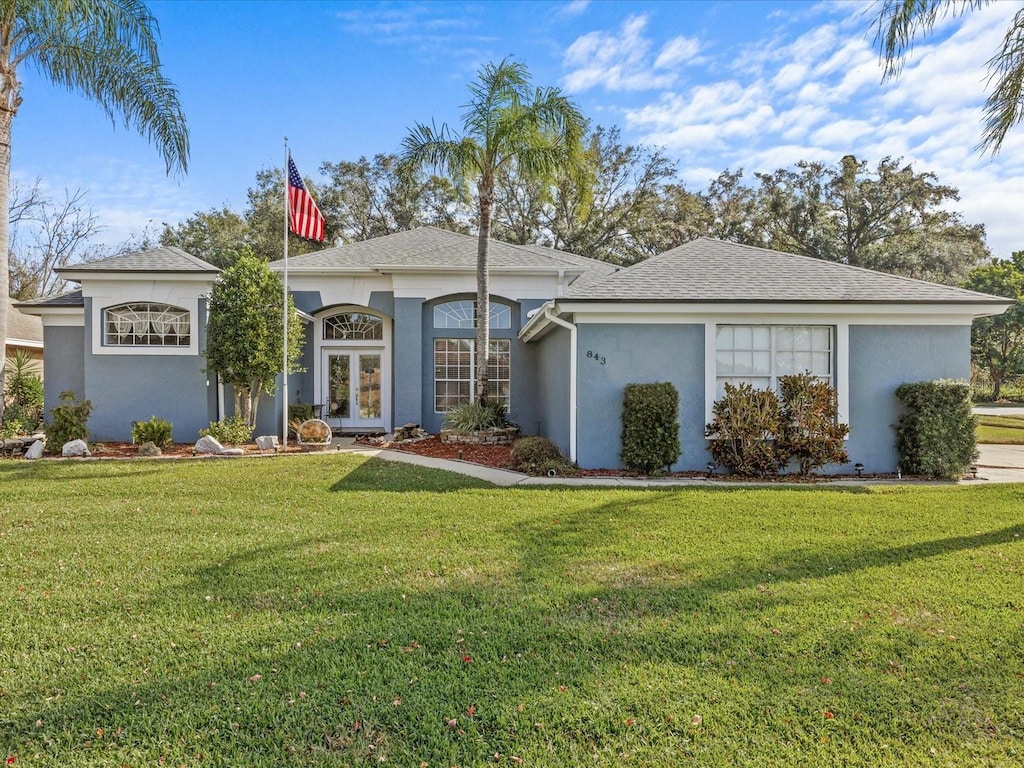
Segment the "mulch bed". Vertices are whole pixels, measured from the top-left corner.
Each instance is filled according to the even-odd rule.
[[[460,460],[501,469],[511,469],[510,454],[512,446],[491,444],[483,445],[448,443],[442,442],[438,436],[432,435],[425,438],[380,444],[367,440],[356,441],[371,447],[381,447],[436,458],[451,460]]]

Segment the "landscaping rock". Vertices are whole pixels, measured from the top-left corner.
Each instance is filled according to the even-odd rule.
[[[276,451],[279,450],[279,438],[275,435],[265,435],[256,437],[256,445],[261,450],[272,450]]]
[[[241,456],[245,453],[244,449],[235,447],[237,448],[223,448],[219,455],[226,456]]]
[[[162,456],[162,450],[151,441],[148,441],[139,446],[138,451],[138,456],[149,457]]]
[[[88,446],[84,440],[79,439],[70,441],[64,444],[62,448],[62,457],[87,457],[91,455]]]
[[[26,451],[24,455],[24,459],[40,459],[43,455],[45,444],[43,440],[36,440]]]
[[[214,438],[210,436],[202,436],[196,443],[194,447],[194,452],[199,453],[219,455],[225,451],[224,446]]]

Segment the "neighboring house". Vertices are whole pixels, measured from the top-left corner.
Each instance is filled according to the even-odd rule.
[[[679,391],[682,455],[674,470],[703,469],[709,458],[703,433],[714,401],[726,381],[772,386],[780,374],[809,370],[837,387],[841,417],[852,426],[847,450],[869,472],[890,472],[897,466],[892,426],[900,413],[894,390],[903,381],[969,377],[970,329],[973,318],[1001,312],[1010,304],[1006,299],[798,256],[702,238],[626,269],[541,247],[491,242],[491,395],[502,400],[525,433],[547,435],[583,467],[619,467],[621,400],[626,383],[670,380]],[[336,430],[383,433],[410,421],[437,432],[449,407],[474,396],[474,319],[476,238],[432,228],[422,228],[289,259],[289,286],[306,325],[301,373],[289,375],[289,401],[310,403]],[[231,402],[212,374],[204,373],[205,299],[217,275],[216,268],[172,247],[62,269],[62,277],[82,283],[81,292],[21,305],[25,311],[42,316],[46,338],[48,409],[61,389],[71,389],[95,404],[89,428],[95,439],[128,439],[131,422],[154,415],[173,421],[175,440],[188,441]],[[260,408],[259,433],[280,434],[282,403],[269,396]]]
[[[8,299],[9,305],[8,319],[5,342],[6,353],[8,357],[18,350],[25,352],[32,360],[36,361],[37,373],[42,374],[43,352],[43,327],[39,318],[22,312],[16,305],[15,299]]]

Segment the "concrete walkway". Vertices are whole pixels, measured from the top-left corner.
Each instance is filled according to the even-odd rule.
[[[350,439],[335,440],[338,450],[357,453],[392,461],[458,473],[504,487],[517,486],[625,487],[644,488],[660,488],[682,486],[763,486],[767,483],[729,481],[718,478],[709,480],[705,478],[651,478],[617,477],[557,478],[537,477],[462,461],[441,459],[400,451],[370,447],[356,444]],[[977,478],[965,479],[958,483],[964,485],[995,483],[1024,483],[1024,446],[979,445],[981,456]],[[923,481],[910,481],[844,478],[827,484],[842,487],[850,486],[891,485],[908,483],[923,484]],[[926,484],[945,484],[942,480]],[[767,485],[777,486],[781,483],[774,482]],[[807,486],[802,483],[792,485]]]

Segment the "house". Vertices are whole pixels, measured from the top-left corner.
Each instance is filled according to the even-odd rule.
[[[503,401],[525,433],[547,435],[583,467],[619,467],[621,399],[626,383],[670,380],[679,391],[682,455],[674,469],[703,469],[709,458],[703,433],[715,400],[727,380],[771,387],[781,374],[808,370],[835,385],[842,419],[850,424],[849,454],[870,472],[893,472],[897,463],[892,426],[900,413],[894,390],[903,381],[969,377],[970,326],[973,318],[1003,312],[1006,299],[794,255],[702,238],[625,269],[547,248],[491,243],[491,395]],[[476,238],[427,227],[289,259],[289,287],[306,326],[301,373],[289,375],[289,401],[308,403],[337,430],[384,433],[410,421],[437,432],[449,407],[474,396],[474,317]],[[71,389],[95,404],[89,427],[95,439],[127,440],[132,421],[156,415],[174,422],[174,440],[191,441],[200,427],[221,416],[230,400],[214,376],[204,371],[205,298],[217,277],[216,268],[175,248],[162,248],[63,269],[62,276],[82,284],[79,292],[20,305],[43,320],[48,368],[47,408],[62,389]],[[261,408],[257,433],[280,434],[282,402],[269,396]]]
[[[5,342],[6,356],[9,357],[18,350],[23,351],[34,362],[37,372],[42,373],[43,351],[43,327],[39,318],[22,312],[16,305],[15,299],[8,299],[9,307]]]

